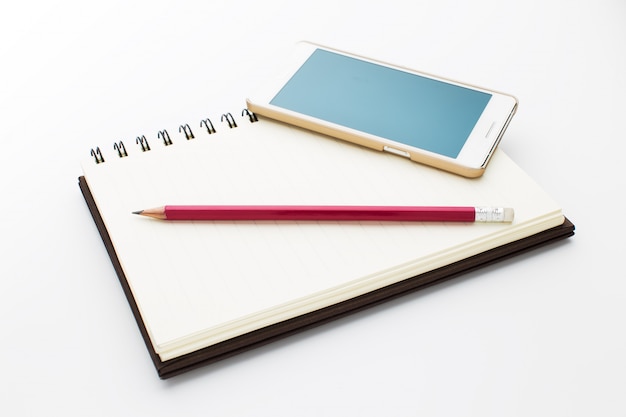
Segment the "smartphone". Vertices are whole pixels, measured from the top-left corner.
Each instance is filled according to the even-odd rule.
[[[307,42],[301,42],[296,45],[291,58],[276,76],[246,100],[248,109],[257,114],[381,151],[387,152],[467,177],[478,177],[483,174],[517,107],[517,100],[513,96],[423,73]]]

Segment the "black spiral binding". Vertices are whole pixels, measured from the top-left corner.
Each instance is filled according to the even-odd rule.
[[[148,151],[152,150],[151,149],[145,135],[140,136],[142,137],[137,137],[136,139],[136,143],[140,145],[142,150],[142,152]]]
[[[229,112],[221,115],[220,122],[227,122],[229,129],[237,128],[238,126],[234,116]],[[166,129],[157,132],[157,138],[163,141],[164,146],[172,146],[174,142]],[[145,135],[136,137],[135,143],[140,147],[142,152],[146,152],[151,150],[148,140]],[[118,157],[123,158],[129,155],[123,141],[119,141],[112,146],[117,153]],[[208,134],[211,135],[217,131],[211,119],[207,118],[200,121],[200,127],[205,127]],[[188,124],[183,124],[179,126],[179,133],[183,133],[186,140],[190,140],[196,138]],[[96,164],[104,163],[105,159],[99,147],[91,149],[90,157],[93,157]],[[258,122],[258,117],[247,109],[244,109],[241,114],[242,117],[246,117],[250,123]]]
[[[242,116],[247,115],[249,119],[249,122],[252,123],[258,122],[258,119],[255,113],[249,111],[248,109],[243,109],[242,114]]]
[[[92,147],[90,155],[91,154],[92,157],[94,157],[96,165],[97,164],[104,163],[105,161],[104,157],[103,156],[99,147],[96,147],[95,151]]]
[[[157,137],[162,139],[164,143],[165,146],[169,146],[173,144],[168,132],[164,128],[164,130],[158,132]]]
[[[194,136],[188,123],[184,125],[181,125],[179,128],[179,132],[184,132],[185,136],[187,140],[194,139]]]
[[[205,119],[203,119],[200,123],[200,128],[204,124],[207,130],[208,134],[212,134],[217,132],[216,131],[213,125],[213,124],[209,118]]]
[[[221,121],[223,122],[225,118],[229,126],[230,129],[238,127],[234,118],[231,113],[226,113],[221,115]]]
[[[128,156],[128,154],[124,145],[122,141],[118,142],[120,143],[115,143],[113,147],[117,151],[118,155],[120,158]]]

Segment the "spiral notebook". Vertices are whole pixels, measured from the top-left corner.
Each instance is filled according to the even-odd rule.
[[[79,184],[113,264],[160,377],[167,378],[328,321],[527,250],[572,235],[575,230],[558,205],[501,150],[497,150],[486,173],[480,179],[468,179],[411,162],[400,157],[363,148],[259,117],[245,110],[159,131],[155,134],[92,149],[90,158],[85,160]],[[510,224],[256,221],[230,222],[166,222],[132,215],[133,211],[167,204],[374,205],[434,205],[507,206],[515,208],[515,220]]]

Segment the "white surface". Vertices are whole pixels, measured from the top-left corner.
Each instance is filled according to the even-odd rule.
[[[626,64],[624,50],[626,5],[622,0],[541,2],[453,1],[317,2],[114,2],[14,2],[0,14],[0,94],[2,207],[0,223],[0,314],[2,368],[0,410],[8,415],[203,415],[304,416],[308,415],[551,416],[618,416],[626,414],[626,336],[623,323],[626,312],[626,276],[623,265],[625,223],[614,212],[626,187],[620,155],[626,151],[623,123]],[[299,39],[307,39],[517,95],[521,106],[502,143],[505,151],[559,201],[578,230],[574,238],[425,291],[167,381],[158,380],[108,258],[76,184],[80,159],[94,145],[102,146],[241,107],[246,94],[262,74],[267,56],[284,50]]]

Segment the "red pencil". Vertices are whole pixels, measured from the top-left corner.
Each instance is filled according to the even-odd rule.
[[[292,206],[258,205],[245,206],[167,205],[162,207],[137,211],[132,213],[164,220],[219,220],[223,221],[268,220],[278,221],[282,220],[321,221],[399,221],[422,222],[512,222],[514,215],[513,208],[495,207],[480,207],[464,206],[460,207],[438,206],[429,207],[419,206]]]

